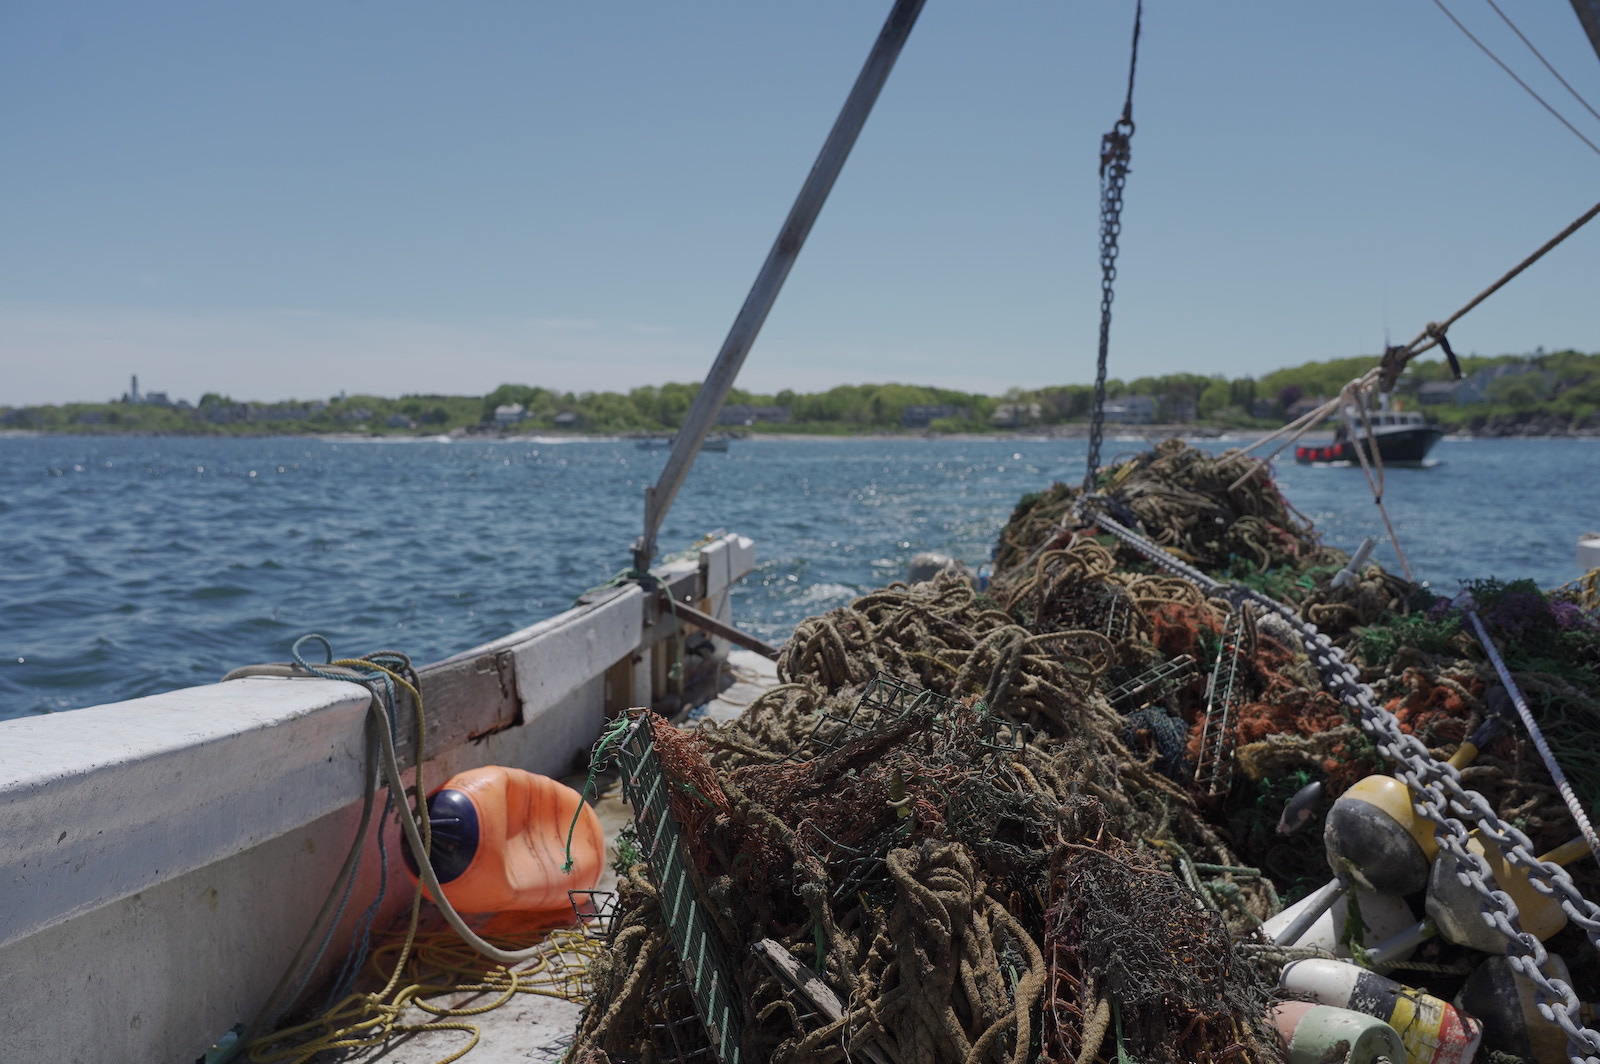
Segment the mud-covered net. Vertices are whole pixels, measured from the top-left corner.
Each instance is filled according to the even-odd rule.
[[[999,538],[994,581],[983,594],[953,575],[884,589],[799,624],[779,660],[781,682],[731,723],[686,732],[651,720],[703,904],[726,948],[743,1008],[746,1059],[788,1061],[1261,1061],[1281,1059],[1281,1044],[1263,1017],[1283,957],[1253,931],[1284,902],[1329,878],[1318,816],[1295,834],[1279,831],[1284,802],[1307,783],[1321,780],[1330,798],[1383,765],[1345,707],[1327,693],[1288,626],[1209,599],[1070,516],[1078,490],[1061,485],[1021,501]],[[1101,472],[1099,488],[1112,512],[1193,565],[1274,595],[1314,622],[1364,666],[1364,676],[1408,728],[1444,757],[1485,718],[1492,672],[1449,604],[1371,564],[1335,588],[1347,556],[1323,544],[1265,476],[1244,477],[1246,459],[1172,442]],[[1600,755],[1574,730],[1600,727],[1600,622],[1574,599],[1487,582],[1476,589],[1479,611],[1509,655],[1585,801],[1600,793]],[[671,1017],[693,1016],[646,867],[622,869],[622,927],[611,955],[593,970],[595,995],[570,1059],[582,1062],[710,1059],[706,1045],[664,1038]],[[1555,846],[1577,832],[1527,740],[1514,732],[1495,741],[1462,776],[1541,845]],[[1432,942],[1402,977],[1450,997],[1466,969],[1460,948]],[[837,1008],[810,998],[752,946],[769,939],[835,994]],[[1594,993],[1599,968],[1582,935],[1563,933],[1550,943],[1571,962],[1581,993]],[[1577,883],[1592,895],[1596,873],[1574,867]]]

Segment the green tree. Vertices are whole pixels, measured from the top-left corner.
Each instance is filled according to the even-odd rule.
[[[1231,405],[1238,405],[1233,403],[1233,393],[1227,381],[1220,376],[1210,381],[1200,393],[1197,400],[1197,407],[1200,418],[1209,418],[1222,408]]]

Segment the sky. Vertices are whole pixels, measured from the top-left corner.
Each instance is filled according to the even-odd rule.
[[[8,0],[0,23],[0,405],[107,400],[139,384],[193,401],[208,390],[261,402],[349,393],[478,395],[508,381],[582,392],[700,379],[709,366],[890,6],[865,0],[445,4],[418,0],[220,3]],[[1149,0],[1140,56],[1110,366],[1121,379],[1181,371],[1246,376],[1315,359],[1374,353],[1449,313],[1600,198],[1600,158],[1527,97],[1426,0],[1350,0],[1339,4]],[[1122,107],[1132,0],[930,0],[738,381],[758,393],[890,380],[987,392],[1093,380],[1099,314],[1098,146]],[[1600,351],[1600,222],[1595,222],[1451,330],[1458,352]],[[1501,0],[1501,6],[1588,101],[1600,108],[1600,65],[1566,0]],[[1600,123],[1569,98],[1481,0],[1446,0],[1460,17],[1597,144]]]

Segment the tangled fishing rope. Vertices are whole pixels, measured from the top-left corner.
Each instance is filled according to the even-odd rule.
[[[1316,831],[1282,835],[1278,815],[1289,795],[1316,779],[1333,795],[1386,763],[1355,709],[1328,691],[1292,624],[1220,595],[1224,580],[1272,596],[1363,664],[1362,677],[1417,739],[1444,756],[1483,719],[1493,668],[1442,601],[1372,563],[1335,588],[1349,557],[1324,545],[1266,477],[1238,478],[1248,460],[1234,452],[1211,456],[1171,440],[1097,474],[1100,506],[1140,529],[1172,566],[1159,565],[1075,512],[1080,491],[1063,485],[1021,501],[999,540],[994,583],[982,594],[952,575],[883,589],[799,625],[779,660],[780,682],[734,721],[686,732],[654,719],[651,728],[703,907],[726,947],[747,1058],[789,1061],[942,1061],[1279,1060],[1279,1041],[1263,1020],[1278,966],[1305,953],[1255,943],[1251,929],[1329,873]],[[693,967],[677,961],[648,866],[640,859],[621,870],[621,924],[612,953],[594,966],[594,997],[569,1059],[582,1064],[688,1059],[708,1045],[694,1018]],[[1547,714],[1585,712],[1600,688],[1600,622],[1566,598],[1521,599],[1485,586],[1476,596],[1488,626],[1561,651],[1566,671],[1543,677],[1523,659],[1510,664]],[[1557,791],[1523,738],[1501,737],[1463,775],[1501,815],[1523,824],[1537,843],[1561,841],[1574,830]],[[837,1015],[810,1006],[752,948],[766,938],[838,995]],[[1434,981],[1461,977],[1460,956],[1435,943],[1414,968]],[[1591,799],[1600,776],[1580,756],[1566,766],[1574,788]],[[1574,979],[1595,986],[1593,954],[1574,951]],[[1208,756],[1219,757],[1209,791],[1196,776]],[[1198,586],[1172,569],[1216,573]]]

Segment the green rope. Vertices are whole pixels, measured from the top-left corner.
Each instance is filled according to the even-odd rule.
[[[606,581],[585,590],[574,600],[574,604],[579,604],[586,598],[596,593],[634,581],[643,579],[649,576],[647,573],[643,574],[632,568],[628,568],[619,571]]]
[[[612,747],[620,744],[621,740],[633,723],[633,719],[623,715],[615,719],[604,731],[592,751],[588,775],[570,824],[565,846],[565,860],[561,867],[562,873],[570,873],[574,865],[571,848],[576,826],[584,806],[593,789],[597,774],[606,765]]]

